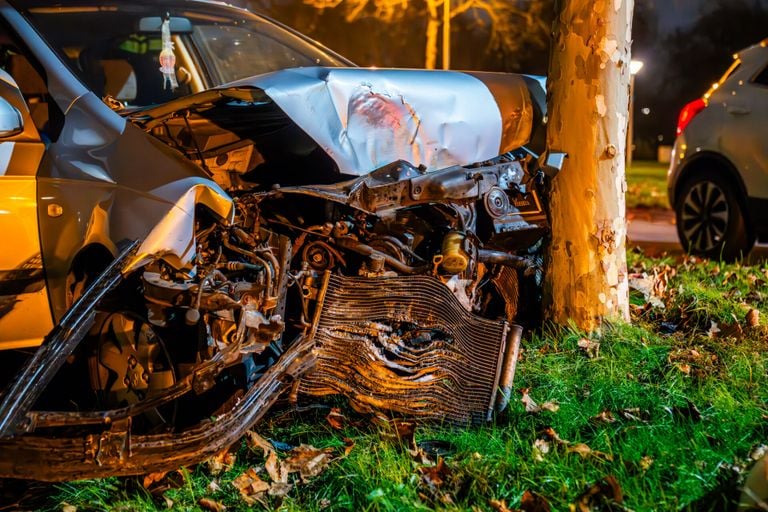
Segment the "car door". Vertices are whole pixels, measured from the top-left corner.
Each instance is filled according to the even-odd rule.
[[[38,226],[36,173],[45,149],[37,130],[33,123],[25,101],[14,80],[6,71],[0,69],[0,237],[0,340],[0,350],[36,346],[52,328],[52,316],[45,281]]]
[[[723,112],[723,128],[717,133],[723,154],[731,161],[738,170],[749,197],[754,198],[768,199],[768,133],[764,128],[765,121],[768,117],[768,49],[756,46],[741,53],[742,64],[733,74],[718,93],[712,97]]]

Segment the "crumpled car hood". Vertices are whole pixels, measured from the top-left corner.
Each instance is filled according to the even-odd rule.
[[[529,142],[533,130],[542,120],[546,107],[542,80],[533,77],[503,73],[314,67],[289,69],[245,79],[223,86],[219,89],[252,87],[260,89],[274,102],[334,160],[342,174],[363,175],[392,162],[402,160],[431,170],[483,161]]]

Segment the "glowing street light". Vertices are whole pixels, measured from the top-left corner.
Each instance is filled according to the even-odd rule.
[[[634,97],[635,75],[640,72],[644,65],[643,61],[634,59],[630,61],[630,78],[629,101],[628,126],[627,131],[626,153],[625,160],[625,167],[630,168],[632,164],[633,152],[633,143],[634,103]]]

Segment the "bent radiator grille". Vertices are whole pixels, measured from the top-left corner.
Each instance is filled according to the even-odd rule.
[[[300,393],[317,396],[341,393],[350,397],[355,405],[367,409],[385,409],[412,417],[466,424],[487,420],[492,410],[499,378],[499,369],[507,328],[507,323],[484,319],[468,313],[446,287],[435,278],[422,276],[366,278],[333,276],[329,279],[315,335],[317,361],[313,370],[302,378],[299,388]]]

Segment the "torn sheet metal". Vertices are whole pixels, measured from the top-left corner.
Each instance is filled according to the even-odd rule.
[[[126,268],[124,273],[128,273],[154,258],[161,258],[169,264],[178,269],[187,266],[194,256],[196,247],[194,230],[195,226],[195,206],[204,205],[221,218],[231,223],[234,212],[234,206],[231,198],[217,185],[210,181],[195,177],[176,181],[154,190],[155,194],[162,197],[170,195],[174,196],[172,189],[182,189],[189,187],[179,198],[174,205],[152,230],[143,242],[134,258]]]
[[[335,161],[342,174],[363,175],[391,162],[402,160],[431,170],[487,160],[526,143],[533,129],[535,107],[530,88],[540,87],[540,83],[521,75],[390,69],[326,68],[315,67],[291,69],[241,80],[228,86],[260,88]]]

